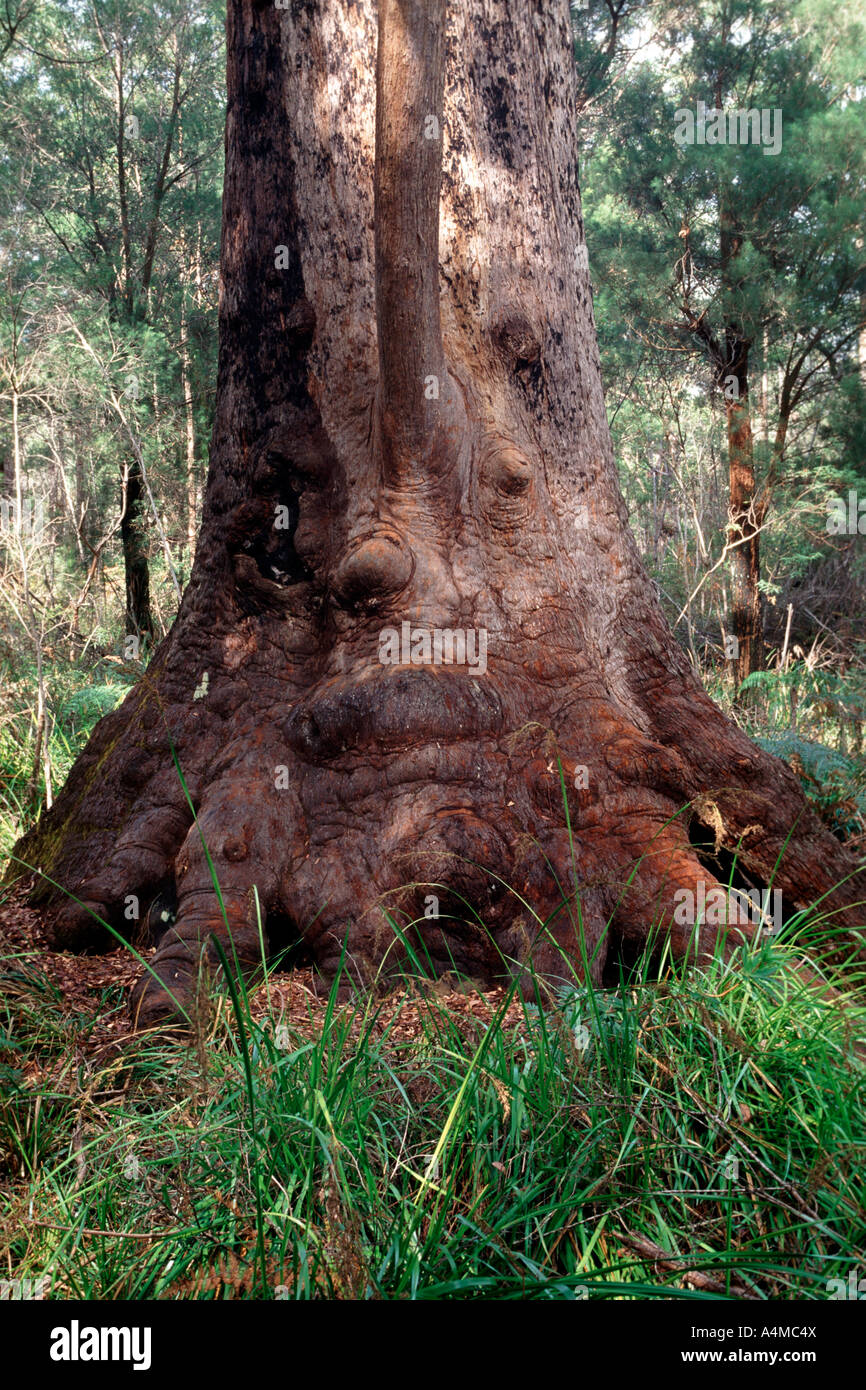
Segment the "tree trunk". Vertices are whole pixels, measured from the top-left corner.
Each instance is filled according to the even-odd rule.
[[[198,552],[178,618],[136,691],[98,726],[55,805],[17,851],[76,897],[53,916],[57,946],[97,949],[107,944],[94,912],[128,935],[135,907],[176,896],[176,921],[162,935],[151,978],[136,994],[140,1019],[153,1022],[190,1002],[200,952],[219,938],[244,970],[258,962],[257,906],[272,942],[296,933],[327,980],[341,963],[361,981],[402,968],[409,945],[433,966],[487,979],[533,967],[545,978],[588,969],[594,978],[660,930],[680,958],[695,950],[695,927],[674,920],[676,890],[716,886],[688,834],[737,849],[753,875],[803,905],[819,897],[856,936],[851,859],[808,809],[793,773],[757,748],[709,701],[664,622],[627,525],[606,423],[577,184],[573,64],[567,0],[450,0],[413,0],[378,0],[353,0],[286,7],[228,0],[228,91],[217,410]],[[711,951],[720,929],[703,925],[696,950]]]
[[[185,422],[185,464],[186,539],[189,565],[191,569],[195,548],[197,521],[196,436],[195,429],[195,407],[193,398],[185,296],[183,296],[181,307],[181,347],[180,351],[181,383],[183,395]]]
[[[152,637],[154,629],[150,601],[149,567],[146,536],[143,529],[143,479],[137,459],[133,458],[125,465],[121,499],[121,541],[124,560],[126,601],[125,629],[128,634]]]
[[[763,619],[760,589],[760,527],[756,489],[749,381],[750,339],[732,312],[739,275],[738,261],[744,244],[736,213],[735,193],[725,181],[719,187],[720,274],[723,303],[725,307],[724,359],[720,372],[720,384],[724,386],[729,472],[729,514],[727,538],[731,556],[732,624],[737,644],[735,689],[739,700],[739,685],[753,672],[764,668]],[[716,86],[716,109],[725,109],[721,75]]]
[[[729,473],[729,508],[728,543],[731,548],[732,624],[737,643],[736,670],[737,689],[753,671],[762,670],[764,665],[763,617],[760,588],[760,532],[764,513],[757,498],[748,378],[748,347],[739,342],[736,368],[730,374],[736,382],[736,397],[726,400],[726,415]]]

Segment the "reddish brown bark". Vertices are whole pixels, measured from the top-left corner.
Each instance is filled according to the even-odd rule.
[[[290,7],[231,0],[217,415],[198,555],[177,622],[123,708],[100,723],[55,806],[17,851],[79,899],[55,910],[57,945],[95,948],[106,944],[93,912],[123,929],[126,897],[177,893],[177,922],[163,932],[152,981],[138,992],[142,1019],[154,1021],[190,999],[198,955],[213,936],[228,941],[203,844],[209,847],[240,966],[259,960],[256,894],[272,937],[297,932],[326,979],[341,962],[365,982],[406,960],[395,922],[432,966],[484,977],[535,968],[553,977],[587,964],[597,979],[617,950],[641,946],[657,924],[680,956],[690,952],[693,932],[672,920],[675,890],[714,881],[688,841],[689,814],[800,905],[823,894],[852,934],[861,923],[850,882],[832,890],[856,865],[807,807],[793,773],[757,748],[709,702],[663,620],[627,526],[606,423],[583,242],[574,140],[575,86],[566,0],[451,0],[443,40],[440,2],[383,0],[378,28],[373,0]],[[383,631],[484,633],[487,665],[382,664]],[[197,825],[174,767],[172,748],[184,773]],[[571,829],[567,828],[557,759],[563,767]],[[423,915],[430,894],[439,897],[439,919]],[[375,83],[377,37],[380,45],[378,122]]]

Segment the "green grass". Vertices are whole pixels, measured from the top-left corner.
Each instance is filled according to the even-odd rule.
[[[827,1281],[866,1261],[866,1066],[854,1048],[866,1031],[863,1006],[840,1007],[804,987],[794,970],[797,944],[775,941],[707,971],[665,975],[594,993],[575,984],[552,1011],[521,1003],[517,1021],[469,1024],[433,992],[412,993],[420,1025],[409,1041],[395,1030],[393,1001],[312,1005],[309,1020],[288,1021],[243,989],[215,994],[187,1044],[134,1038],[108,1060],[94,1061],[90,1031],[125,1006],[118,989],[95,1001],[92,1014],[64,1014],[55,990],[23,960],[5,962],[0,1140],[5,1215],[0,1242],[0,1277],[50,1277],[54,1296],[89,1299],[227,1297],[438,1299],[725,1297],[826,1299]],[[691,1289],[681,1271],[693,1269],[716,1283]],[[668,1253],[671,1268],[659,1264],[646,1242]]]

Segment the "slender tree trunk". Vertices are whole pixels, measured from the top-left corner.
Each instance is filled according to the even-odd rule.
[[[767,362],[769,338],[767,326],[763,327],[762,342],[761,385],[760,410],[760,441],[764,446],[769,442],[769,382]]]
[[[87,513],[86,482],[83,440],[80,446],[73,440],[73,453],[75,464],[75,518],[76,538],[83,564],[86,563],[84,549],[89,546],[89,539],[87,527]]]
[[[17,363],[19,345],[17,320],[13,324],[13,364],[9,379],[11,402],[12,455],[14,502],[13,529],[22,584],[22,601],[20,616],[31,644],[37,675],[37,704],[34,733],[34,754],[28,789],[28,801],[37,802],[40,770],[44,777],[46,807],[50,809],[52,800],[51,763],[46,731],[46,688],[43,651],[44,641],[44,623],[36,609],[30,585],[30,569],[33,544],[31,529],[36,527],[36,511],[34,505],[25,510],[23,464],[20,413],[21,394]]]
[[[132,266],[132,251],[125,155],[127,107],[124,85],[125,81],[124,61],[125,55],[122,41],[118,38],[115,43],[113,58],[115,85],[115,104],[116,124],[115,145],[118,199],[121,227],[122,273],[121,291],[124,316],[131,320],[135,307],[135,293]]]
[[[858,335],[858,365],[861,384],[866,390],[866,289],[860,291],[860,325]],[[863,238],[858,238],[856,242],[857,248],[862,251],[863,245]]]
[[[666,625],[627,526],[605,414],[577,185],[573,57],[567,0],[331,0],[286,8],[228,0],[228,89],[217,410],[198,549],[178,619],[136,691],[98,726],[55,805],[17,852],[79,899],[52,907],[55,942],[79,949],[107,944],[94,913],[130,933],[129,902],[176,899],[176,922],[162,933],[151,979],[135,995],[140,1020],[156,1021],[190,1004],[202,951],[213,959],[215,939],[247,970],[259,959],[258,910],[272,942],[297,933],[327,981],[342,965],[364,983],[405,967],[407,946],[434,966],[488,979],[534,970],[552,980],[588,971],[595,979],[656,934],[680,959],[737,943],[757,930],[684,920],[676,895],[721,887],[688,833],[738,852],[751,873],[804,906],[820,895],[860,950],[852,860],[808,809],[795,775],[756,747],[711,704]]]
[[[190,568],[193,560],[197,531],[197,483],[195,415],[191,376],[191,363],[187,335],[188,329],[185,297],[182,303],[181,322],[181,381],[184,403],[185,425],[185,475],[186,497],[186,539]]]
[[[726,306],[725,354],[720,373],[725,396],[729,477],[729,516],[727,537],[730,553],[732,627],[737,643],[736,666],[736,690],[748,676],[764,667],[763,619],[760,589],[760,531],[764,513],[759,507],[756,485],[749,377],[750,340],[729,309],[736,295],[737,266],[743,243],[732,190],[725,182],[719,188],[720,270],[723,302]],[[716,91],[716,108],[724,109],[723,85],[720,77]]]
[[[65,433],[61,425],[57,425],[56,439],[52,439],[52,452],[54,459],[55,471],[69,516],[80,564],[85,565],[85,554],[81,520],[77,502],[80,491],[79,479],[83,471],[83,463],[76,449],[74,465],[76,486],[74,498],[65,470],[64,459],[67,453]]]
[[[737,640],[736,674],[738,687],[752,672],[764,669],[763,617],[760,589],[760,531],[764,513],[758,504],[750,412],[748,372],[748,349],[741,344],[735,377],[737,388],[736,398],[726,400],[726,414],[729,472],[729,512],[728,543],[731,547],[730,558],[733,632]]]
[[[133,456],[125,465],[121,497],[121,541],[124,560],[126,601],[125,629],[128,634],[152,638],[154,630],[150,601],[150,587],[146,532],[143,525],[144,509],[144,489],[141,469]]]

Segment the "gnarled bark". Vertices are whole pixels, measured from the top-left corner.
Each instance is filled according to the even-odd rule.
[[[674,921],[675,891],[715,883],[689,839],[689,816],[800,906],[828,892],[825,904],[854,936],[862,920],[849,877],[856,865],[807,807],[793,773],[754,746],[707,698],[664,622],[628,529],[605,417],[581,221],[574,133],[575,88],[567,0],[450,0],[382,0],[377,22],[373,1],[325,0],[288,9],[231,0],[217,415],[199,550],[178,619],[135,692],[98,726],[55,805],[17,851],[80,900],[55,906],[58,946],[104,946],[93,912],[124,930],[127,896],[178,904],[137,1004],[148,1022],[189,1001],[200,950],[229,934],[242,969],[259,960],[256,896],[273,933],[296,930],[326,978],[345,960],[360,980],[401,966],[408,941],[435,966],[488,977],[533,964],[543,975],[564,975],[564,959],[600,978],[615,948],[639,948],[658,927],[680,957],[695,949],[694,930]],[[475,636],[474,664],[435,663],[434,632]],[[717,931],[705,926],[696,949],[711,950]],[[439,898],[439,918],[423,915],[430,894]],[[175,751],[198,823],[172,760]],[[205,843],[221,886],[220,908]]]

